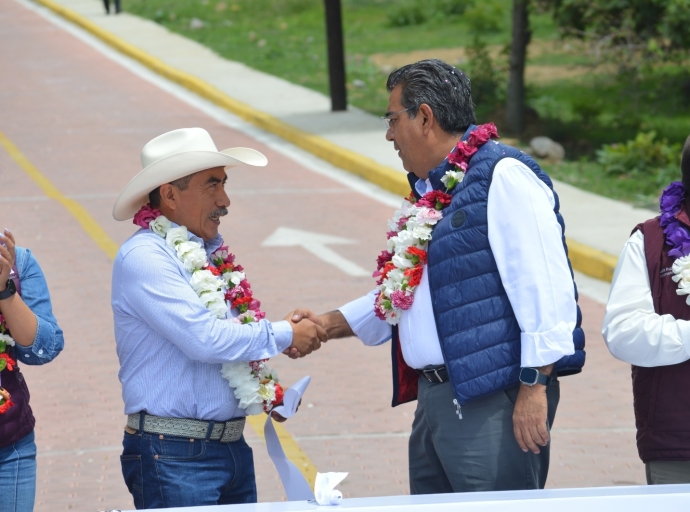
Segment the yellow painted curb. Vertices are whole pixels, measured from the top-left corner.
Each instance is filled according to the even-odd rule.
[[[35,0],[64,18],[84,29],[125,55],[137,61],[155,72],[266,131],[270,132],[334,165],[358,175],[371,182],[394,193],[405,196],[409,193],[410,187],[404,174],[378,163],[373,160],[343,148],[323,138],[301,130],[270,115],[242,103],[209,84],[192,75],[176,69],[105,30],[79,14],[50,0]]]
[[[568,254],[573,268],[587,275],[611,283],[617,262],[617,257],[598,250],[572,240],[567,240]]]
[[[105,30],[79,14],[58,4],[52,0],[35,0],[59,15],[84,29],[125,55],[137,61],[162,76],[178,84],[264,130],[270,132],[336,166],[359,176],[393,193],[405,196],[409,193],[410,187],[404,174],[378,163],[373,160],[341,147],[323,138],[304,131],[240,102],[207,83],[192,75],[176,69]],[[573,267],[577,270],[595,278],[611,281],[616,262],[616,257],[569,240],[570,257]]]

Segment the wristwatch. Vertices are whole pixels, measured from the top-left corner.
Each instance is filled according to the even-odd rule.
[[[16,288],[13,280],[12,279],[8,279],[5,290],[3,290],[0,294],[0,300],[4,300],[9,298],[15,294],[16,292]]]
[[[524,367],[520,369],[519,380],[522,383],[528,386],[533,386],[536,384],[541,384],[547,386],[553,381],[553,377],[545,375],[539,372],[536,368],[528,367]]]

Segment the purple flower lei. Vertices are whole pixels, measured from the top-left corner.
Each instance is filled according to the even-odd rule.
[[[660,207],[661,215],[660,222],[661,226],[664,230],[667,244],[673,246],[668,255],[677,258],[683,257],[690,254],[690,234],[687,229],[675,216],[681,208],[685,197],[685,190],[681,182],[672,182],[663,192],[660,199]]]

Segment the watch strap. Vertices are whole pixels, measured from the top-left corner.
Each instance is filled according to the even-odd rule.
[[[0,294],[0,300],[4,300],[9,298],[15,294],[16,290],[13,279],[8,279],[5,290],[3,290]]]

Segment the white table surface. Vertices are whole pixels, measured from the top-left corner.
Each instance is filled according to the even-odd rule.
[[[341,505],[333,507],[323,507],[311,502],[286,502],[178,508],[166,510],[181,512],[292,512],[347,509],[362,512],[408,511],[413,512],[431,511],[488,512],[604,512],[643,512],[690,511],[690,484],[678,485],[613,487],[573,489],[559,489],[427,495],[360,498],[343,500]]]

